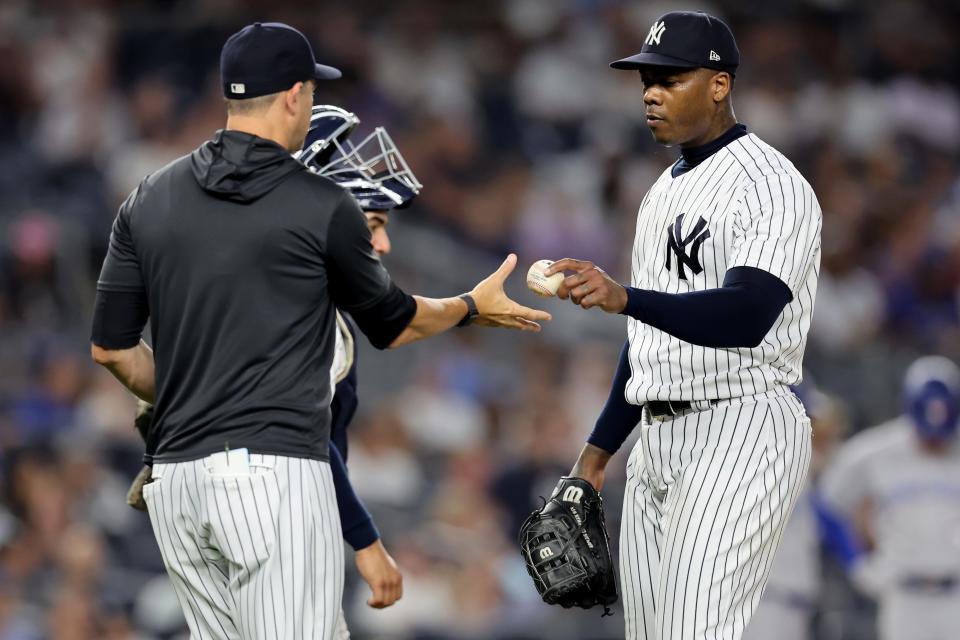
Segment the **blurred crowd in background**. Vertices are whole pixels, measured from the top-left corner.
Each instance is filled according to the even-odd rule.
[[[448,295],[468,289],[513,249],[524,267],[539,258],[586,257],[626,280],[636,211],[644,192],[677,153],[654,145],[643,121],[642,87],[637,74],[609,70],[609,61],[638,51],[654,16],[679,8],[704,9],[727,19],[743,52],[733,100],[739,121],[788,155],[814,186],[824,212],[822,272],[806,362],[810,379],[838,402],[839,433],[852,433],[895,415],[904,364],[920,353],[960,354],[960,5],[946,0],[789,0],[761,3],[675,3],[614,0],[494,0],[482,3],[441,0],[318,2],[283,0],[8,0],[0,6],[0,607],[0,640],[155,640],[187,637],[146,517],[126,507],[123,493],[139,466],[142,447],[132,427],[134,400],[88,357],[89,323],[95,283],[117,206],[143,176],[199,145],[225,122],[216,64],[225,37],[252,20],[288,21],[310,35],[319,59],[345,70],[344,79],[321,85],[316,101],[341,105],[361,116],[361,134],[386,125],[425,188],[411,209],[392,214],[393,252],[385,263],[407,291]],[[540,603],[513,544],[519,522],[570,466],[605,399],[625,325],[622,319],[533,298],[514,275],[514,295],[555,313],[555,321],[536,337],[468,330],[395,353],[377,353],[364,345],[360,358],[361,411],[352,428],[349,467],[405,577],[405,598],[390,611],[366,608],[366,587],[351,574],[344,605],[356,638],[622,638],[622,616],[555,610]],[[815,638],[870,638],[872,608],[828,565]],[[613,462],[605,491],[616,544],[624,452]]]

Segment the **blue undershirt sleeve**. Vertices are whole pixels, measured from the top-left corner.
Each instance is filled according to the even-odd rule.
[[[588,438],[587,442],[612,454],[616,452],[627,438],[634,427],[641,422],[643,407],[629,403],[625,397],[625,389],[631,375],[631,369],[629,363],[629,342],[626,342],[621,351],[617,368],[613,380],[609,396],[592,432]]]
[[[726,272],[722,287],[708,290],[676,294],[626,287],[628,301],[622,313],[689,343],[710,348],[753,348],[758,346],[792,298],[792,293],[785,283],[771,273],[752,267],[733,267]]]
[[[371,516],[358,497],[349,481],[346,466],[340,453],[336,446],[331,441],[329,449],[331,468],[334,482],[338,509],[344,538],[353,549],[360,550],[375,542],[380,536]]]

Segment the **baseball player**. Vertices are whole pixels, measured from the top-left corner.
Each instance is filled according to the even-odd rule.
[[[356,146],[346,139],[360,122],[355,114],[331,105],[318,105],[313,108],[310,127],[302,151],[295,155],[313,172],[329,177],[349,191],[364,212],[374,251],[381,257],[390,253],[391,244],[387,228],[390,210],[408,207],[422,187],[384,128],[378,128]],[[335,389],[332,405],[330,459],[344,539],[354,548],[357,570],[373,591],[367,605],[377,608],[390,606],[402,597],[402,576],[394,560],[386,550],[371,516],[353,489],[346,469],[347,449],[346,430],[358,406],[357,385],[356,332],[352,324],[338,311],[336,343],[331,376]],[[350,636],[342,611],[335,635],[338,640],[345,640]]]
[[[742,636],[743,640],[765,640],[771,638],[782,640],[805,640],[811,638],[811,625],[819,604],[822,572],[821,549],[826,549],[841,567],[848,568],[860,553],[860,547],[848,526],[826,506],[817,489],[818,479],[831,458],[846,428],[842,410],[837,401],[805,383],[794,389],[811,419],[813,428],[812,453],[808,481],[786,526],[770,574],[767,586],[753,618]]]
[[[221,52],[221,79],[228,112],[226,127],[190,154],[147,176],[120,207],[98,284],[92,332],[92,356],[141,399],[156,405],[144,459],[153,467],[153,479],[143,490],[155,536],[194,638],[333,638],[343,590],[343,553],[329,458],[331,371],[336,333],[335,307],[346,310],[375,347],[398,347],[469,323],[536,331],[549,314],[520,306],[505,295],[501,286],[517,262],[514,254],[468,294],[441,300],[408,295],[393,283],[371,246],[370,232],[355,200],[332,180],[313,174],[290,154],[301,149],[308,130],[316,82],[340,77],[338,69],[318,64],[304,35],[281,23],[255,23],[230,36]],[[155,352],[139,338],[149,317]]]
[[[672,12],[655,20],[639,54],[611,63],[613,68],[638,71],[644,86],[645,120],[657,143],[680,147],[680,158],[655,181],[639,206],[632,260],[632,285],[622,286],[589,261],[563,259],[553,264],[546,273],[569,271],[557,294],[583,307],[627,315],[628,335],[607,403],[572,472],[600,487],[608,461],[637,423],[642,423],[639,439],[629,458],[621,535],[620,564],[627,637],[651,640],[739,638],[759,602],[784,526],[803,484],[810,454],[810,425],[802,405],[787,385],[798,383],[819,271],[821,212],[814,191],[788,159],[736,122],[732,104],[734,77],[741,58],[732,33],[720,19],[703,13]]]
[[[855,526],[865,547],[872,549],[852,565],[851,576],[856,587],[879,600],[879,637],[883,640],[942,640],[956,638],[960,627],[960,443],[960,369],[945,357],[923,357],[910,366],[904,380],[904,413],[890,422],[862,431],[842,445],[833,464],[827,468],[820,487],[826,503]]]
[[[374,251],[381,257],[391,252],[391,244],[387,229],[389,210],[408,207],[422,187],[385,130],[380,127],[359,145],[348,144],[347,137],[360,121],[354,114],[333,105],[318,105],[313,107],[310,127],[302,151],[295,154],[312,172],[330,177],[350,192],[364,212]],[[337,329],[333,363],[330,374],[334,392],[331,410],[330,461],[343,537],[354,550],[357,570],[373,591],[367,603],[376,609],[390,606],[402,597],[402,576],[393,559],[385,548],[371,516],[353,489],[346,468],[347,441],[346,429],[355,414],[358,403],[357,386],[356,334],[353,325],[337,311]],[[131,487],[127,501],[137,509],[147,511],[142,496],[143,484],[151,480],[150,467],[145,467]],[[152,405],[141,406],[138,429],[148,432],[153,411]],[[350,638],[342,610],[336,633],[337,640]]]

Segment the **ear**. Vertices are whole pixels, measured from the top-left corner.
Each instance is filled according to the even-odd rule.
[[[291,88],[284,92],[283,96],[285,109],[292,114],[298,113],[298,107],[299,101],[303,99],[303,88],[305,84],[304,82],[296,82]]]
[[[712,81],[712,97],[715,103],[719,103],[725,100],[730,93],[732,86],[732,77],[728,72],[722,71],[714,74]]]

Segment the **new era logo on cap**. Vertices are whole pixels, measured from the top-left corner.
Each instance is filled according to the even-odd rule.
[[[230,91],[235,94],[245,94],[246,90],[245,84],[241,83],[230,83]]]
[[[711,50],[709,54],[709,59],[712,61],[720,62],[721,58],[714,50]]]

